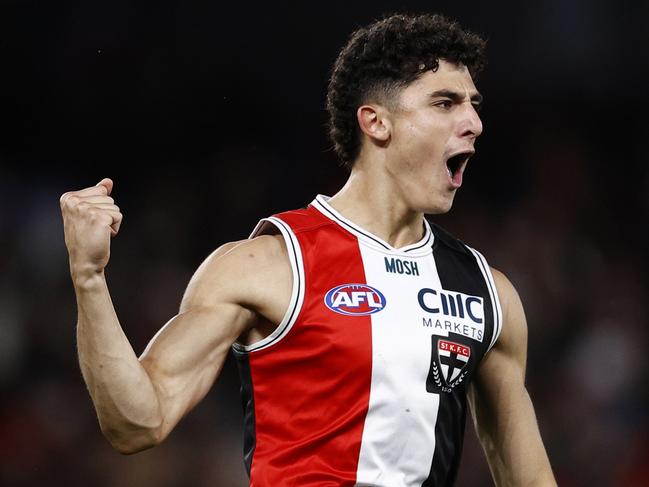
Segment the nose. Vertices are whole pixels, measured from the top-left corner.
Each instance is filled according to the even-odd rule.
[[[463,112],[463,115],[460,126],[460,135],[463,137],[467,137],[475,139],[483,132],[483,126],[478,113],[472,103],[466,103],[466,108]]]

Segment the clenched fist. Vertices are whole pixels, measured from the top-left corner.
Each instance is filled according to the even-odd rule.
[[[110,254],[110,239],[118,233],[123,216],[110,194],[113,187],[112,179],[104,178],[95,186],[76,191],[64,193],[60,198],[60,202],[64,225],[65,242],[67,247],[70,259],[70,269],[73,279],[83,276],[87,277],[103,271],[108,262]]]

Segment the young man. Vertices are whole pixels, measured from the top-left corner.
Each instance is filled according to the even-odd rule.
[[[138,360],[114,312],[103,271],[109,260],[110,239],[118,233],[122,215],[110,196],[113,182],[106,178],[96,186],[62,195],[61,201],[71,272],[77,296],[79,361],[104,433],[117,450],[128,454],[159,444],[212,386],[231,347],[239,361],[245,405],[245,461],[252,486],[451,486],[456,476],[462,444],[467,399],[497,485],[555,485],[524,382],[527,334],[524,313],[515,289],[501,273],[490,269],[480,254],[425,220],[423,215],[448,212],[482,127],[477,111],[481,99],[472,78],[482,67],[484,42],[441,16],[425,16],[393,16],[356,31],[340,54],[333,71],[327,98],[334,148],[352,172],[345,186],[332,198],[318,196],[308,208],[277,215],[261,222],[249,240],[229,243],[216,250],[198,269],[187,288],[178,314],[161,329]]]

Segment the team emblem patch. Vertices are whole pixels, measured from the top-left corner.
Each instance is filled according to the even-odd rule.
[[[440,365],[447,384],[452,383],[461,373],[468,363],[471,353],[470,348],[466,346],[450,341],[439,339],[437,348]]]
[[[453,388],[462,383],[464,379],[469,372],[468,366],[471,361],[472,352],[471,347],[447,338],[434,335],[432,337],[432,349],[431,366],[427,381],[427,388],[428,392],[451,392]]]
[[[386,300],[383,294],[377,289],[365,284],[344,284],[335,287],[328,291],[324,299],[326,306],[333,311],[340,314],[358,316],[374,314],[385,308],[386,304]]]

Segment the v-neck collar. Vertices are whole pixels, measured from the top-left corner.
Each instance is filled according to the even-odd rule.
[[[397,253],[404,253],[411,256],[427,254],[431,252],[434,236],[432,231],[428,222],[424,218],[424,235],[422,239],[415,243],[399,248],[395,248],[382,239],[357,225],[343,216],[328,203],[329,197],[324,195],[317,195],[311,205],[325,216],[356,236],[365,243],[370,246],[386,252]]]

